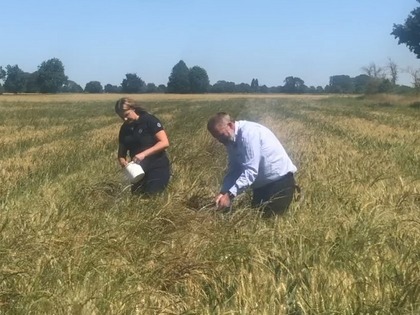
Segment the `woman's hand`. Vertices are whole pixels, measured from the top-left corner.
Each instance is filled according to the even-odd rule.
[[[155,134],[156,141],[157,141],[155,145],[135,155],[132,159],[135,163],[138,163],[142,161],[148,156],[155,154],[164,150],[169,146],[169,142],[165,131],[163,130],[162,130]]]
[[[133,161],[136,163],[138,163],[144,160],[146,156],[143,152],[141,152],[137,154],[133,157]]]
[[[121,167],[123,168],[127,166],[128,162],[127,160],[123,158],[119,158],[118,160]]]

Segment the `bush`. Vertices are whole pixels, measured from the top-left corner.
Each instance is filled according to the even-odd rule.
[[[418,102],[414,102],[410,104],[409,105],[410,108],[419,109],[420,109],[420,102],[416,101]]]

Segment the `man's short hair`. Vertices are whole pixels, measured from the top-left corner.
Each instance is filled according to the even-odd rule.
[[[212,130],[218,125],[225,125],[230,122],[234,122],[234,118],[233,120],[228,113],[224,112],[218,112],[208,120],[207,127],[208,130]]]

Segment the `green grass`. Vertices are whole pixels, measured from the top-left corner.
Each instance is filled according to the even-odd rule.
[[[120,121],[113,111],[114,98],[60,98],[56,96],[15,98],[11,96],[0,96],[0,128],[1,134],[0,175],[0,314],[420,314],[420,140],[420,113],[411,100],[379,98],[330,97],[244,96],[225,98],[186,96],[177,98],[136,95],[139,100],[162,120],[169,136],[173,176],[167,192],[152,199],[132,196],[116,162],[117,137]],[[226,162],[224,148],[213,140],[206,130],[207,117],[220,110],[228,111],[237,118],[258,121],[268,126],[275,132],[298,167],[297,179],[303,190],[303,198],[293,203],[287,215],[273,219],[262,219],[256,209],[251,209],[249,192],[236,200],[233,213],[217,213],[211,203],[222,180]]]

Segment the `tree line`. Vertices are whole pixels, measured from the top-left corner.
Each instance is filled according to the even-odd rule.
[[[25,72],[16,65],[7,65],[4,69],[0,65],[0,94],[4,92],[11,93],[128,93],[347,93],[367,94],[382,93],[404,93],[413,91],[420,92],[420,69],[406,69],[405,71],[411,74],[413,87],[397,85],[398,74],[402,71],[390,58],[387,65],[383,67],[377,66],[374,62],[362,68],[363,73],[355,77],[351,77],[343,74],[330,76],[328,86],[307,86],[301,78],[288,75],[284,80],[283,85],[268,87],[264,85],[259,85],[258,78],[252,78],[251,83],[238,83],[221,80],[211,85],[207,72],[203,67],[195,66],[189,69],[182,59],[173,67],[166,86],[162,84],[157,86],[153,83],[146,83],[135,73],[127,73],[119,86],[108,84],[104,86],[98,81],[89,81],[84,88],[66,76],[63,63],[56,57],[43,62],[38,66],[38,70],[32,73]],[[420,6],[411,11],[404,24],[394,24],[391,34],[399,40],[397,44],[405,44],[420,59]]]
[[[397,85],[397,81],[400,70],[391,59],[386,67],[380,67],[373,63],[361,69],[364,73],[352,78],[348,75],[334,75],[329,78],[329,83],[325,86],[307,86],[302,78],[291,76],[287,76],[283,81],[283,85],[269,87],[265,85],[260,85],[257,78],[252,78],[250,84],[246,83],[237,84],[229,81],[220,80],[211,86],[207,72],[204,68],[197,66],[188,68],[184,61],[180,60],[173,68],[166,86],[162,84],[146,83],[135,73],[127,73],[119,86],[108,84],[104,86],[98,81],[90,81],[83,87],[66,77],[63,64],[57,57],[49,60],[42,62],[37,71],[30,73],[22,71],[18,65],[7,65],[4,69],[0,66],[0,78],[3,82],[0,86],[0,92],[15,93],[135,93],[179,93],[183,94],[190,93],[288,93],[295,94],[310,93],[314,94],[319,93],[371,94],[378,93],[404,93],[412,91],[410,87]],[[413,87],[418,90],[420,86],[420,71],[412,71]]]
[[[37,71],[30,73],[22,71],[18,65],[11,66],[7,65],[4,69],[0,66],[0,79],[5,82],[0,86],[0,92],[13,93],[125,93],[179,93],[183,94],[190,93],[284,93],[295,94],[310,93],[314,94],[319,93],[371,94],[378,93],[404,93],[412,91],[410,87],[397,85],[397,80],[399,71],[397,66],[391,59],[386,67],[379,67],[373,63],[361,69],[365,72],[353,78],[347,75],[334,75],[329,78],[329,83],[325,86],[307,86],[300,77],[289,76],[285,78],[282,85],[269,87],[265,85],[260,85],[257,78],[253,78],[250,83],[238,83],[221,80],[212,85],[205,69],[198,66],[188,68],[184,61],[180,60],[172,69],[167,85],[161,84],[157,86],[153,83],[145,83],[136,73],[127,73],[119,86],[108,84],[104,86],[98,81],[89,81],[83,88],[65,75],[63,64],[57,57],[49,60],[42,62]],[[420,77],[420,71],[413,71],[412,74],[414,82],[418,82]],[[417,90],[420,86],[418,83],[413,85]]]

